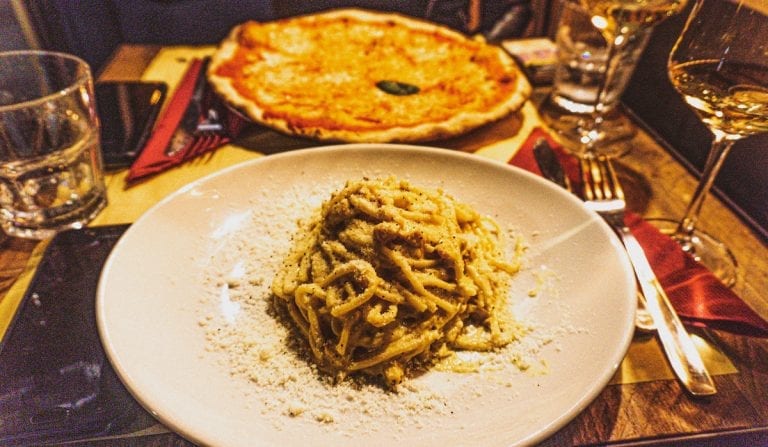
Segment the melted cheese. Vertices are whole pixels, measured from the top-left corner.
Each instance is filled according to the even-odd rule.
[[[241,25],[236,36],[237,46],[231,57],[216,68],[216,75],[230,80],[233,89],[262,112],[261,120],[283,120],[287,129],[313,129],[355,131],[367,131],[414,127],[428,123],[447,122],[459,113],[482,114],[499,107],[518,92],[517,68],[500,48],[464,36],[441,27],[411,20],[370,20],[359,20],[347,15],[321,14],[265,23],[249,22]],[[399,96],[383,91],[376,84],[384,80],[405,83],[418,87],[418,93]]]

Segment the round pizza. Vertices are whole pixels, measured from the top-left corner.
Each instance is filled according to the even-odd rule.
[[[409,142],[433,140],[458,135],[485,124],[499,119],[520,108],[530,94],[531,87],[512,58],[500,47],[489,44],[479,37],[471,38],[443,26],[396,14],[353,9],[341,9],[322,13],[266,22],[246,22],[235,27],[219,46],[212,57],[208,72],[208,79],[220,97],[251,120],[289,134],[325,140],[349,142]]]

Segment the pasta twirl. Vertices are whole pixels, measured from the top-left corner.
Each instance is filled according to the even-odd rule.
[[[518,240],[515,259],[506,262],[500,243],[501,231],[495,222],[440,191],[429,191],[394,178],[351,181],[327,200],[311,219],[304,223],[295,238],[293,247],[271,285],[277,303],[284,306],[309,345],[313,357],[320,369],[341,376],[357,372],[383,377],[389,386],[398,385],[413,364],[426,364],[455,350],[487,351],[506,345],[517,337],[514,321],[507,311],[506,300],[509,280],[519,269],[522,246]]]

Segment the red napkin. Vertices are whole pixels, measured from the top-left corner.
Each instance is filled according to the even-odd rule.
[[[682,250],[672,239],[661,233],[653,226],[636,214],[629,212],[626,216],[625,222],[643,247],[656,275],[681,319],[687,324],[700,327],[706,327],[751,336],[768,337],[768,324],[739,298],[732,290],[724,285],[707,269]],[[578,163],[575,157],[568,155],[559,144],[540,128],[535,128],[518,152],[507,163],[541,175],[533,156],[533,147],[538,138],[545,138],[556,152],[573,184],[580,184]]]
[[[190,64],[159,120],[153,132],[139,156],[134,162],[130,168],[126,181],[130,184],[178,165],[196,156],[214,149],[228,143],[231,139],[240,129],[242,121],[231,113],[226,113],[225,107],[216,107],[223,114],[222,121],[226,131],[217,138],[206,141],[207,147],[196,147],[194,151],[180,150],[171,156],[165,154],[166,149],[174,134],[194,93],[195,85],[199,76],[206,76],[202,71],[204,65],[202,60],[194,59]],[[217,99],[208,89],[204,95],[203,108],[209,108]]]

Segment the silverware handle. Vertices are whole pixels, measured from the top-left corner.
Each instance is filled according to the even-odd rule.
[[[639,283],[647,302],[647,309],[654,321],[663,347],[666,353],[671,366],[677,376],[689,392],[693,395],[700,396],[716,394],[716,388],[690,336],[684,327],[654,273],[641,246],[626,226],[619,226],[617,230],[624,244],[636,274]]]

